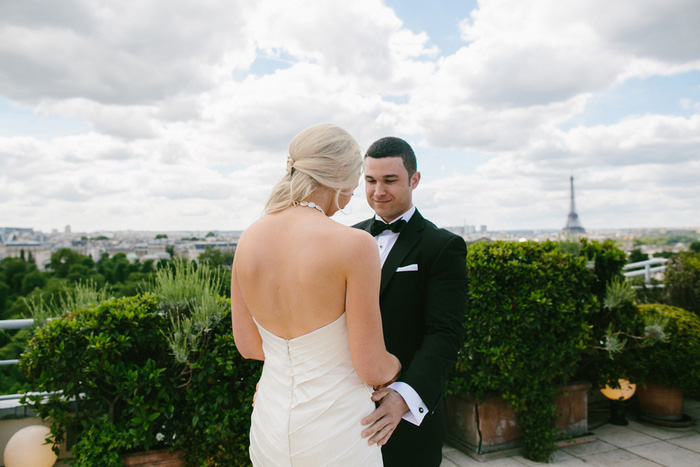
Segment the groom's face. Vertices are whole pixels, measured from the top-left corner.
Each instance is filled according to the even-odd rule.
[[[365,188],[367,200],[371,208],[386,222],[391,222],[409,209],[412,205],[412,192],[416,187],[420,179],[420,173],[416,172],[410,178],[401,157],[372,158],[366,156],[364,163]]]

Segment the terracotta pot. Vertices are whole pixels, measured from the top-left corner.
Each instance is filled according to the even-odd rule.
[[[131,453],[122,456],[125,467],[184,467],[185,463],[180,452],[173,453],[168,450],[154,450],[154,451]]]
[[[643,385],[639,385],[637,389],[637,396],[641,413],[647,417],[660,420],[671,421],[681,421],[683,418],[683,391],[678,388],[670,388],[661,384],[652,382],[647,382]]]
[[[517,447],[520,441],[520,435],[517,425],[517,418],[514,412],[500,396],[491,396],[485,401],[480,403],[476,399],[459,395],[446,396],[446,406],[448,433],[448,440],[456,447],[471,454],[471,451],[480,454]]]
[[[515,413],[500,396],[492,396],[482,403],[470,397],[455,395],[446,397],[448,439],[453,446],[479,459],[481,455],[515,448],[521,445],[520,433],[517,426],[517,417]],[[558,428],[562,431],[562,438],[572,438],[582,436],[588,432],[588,394],[591,384],[586,382],[563,386],[555,401],[557,407],[556,412],[559,416]]]

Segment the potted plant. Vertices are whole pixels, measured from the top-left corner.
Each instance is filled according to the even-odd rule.
[[[665,340],[664,323],[655,318],[641,316],[634,302],[636,295],[629,282],[618,276],[608,282],[602,304],[590,317],[591,330],[593,337],[593,341],[586,351],[577,371],[578,377],[588,380],[610,400],[610,423],[618,425],[628,425],[625,414],[629,399],[633,394],[639,379],[635,376],[634,367],[635,355],[639,350]]]
[[[71,453],[69,460],[75,466],[121,466],[130,453],[143,451],[180,452],[177,462],[192,465],[247,465],[247,429],[253,392],[260,366],[244,360],[236,352],[230,330],[229,301],[219,295],[220,281],[210,270],[185,263],[174,263],[158,271],[155,282],[145,287],[149,292],[138,296],[106,300],[70,311],[37,327],[34,335],[20,361],[20,366],[38,391],[48,391],[48,396],[25,396],[24,402],[50,422],[54,441],[60,441],[67,437]]]
[[[481,453],[522,444],[527,458],[538,461],[548,461],[554,453],[560,432],[557,422],[563,411],[557,412],[556,400],[561,394],[560,386],[570,383],[584,350],[591,343],[587,316],[597,303],[590,289],[590,274],[586,258],[563,251],[555,242],[527,242],[521,243],[497,241],[489,244],[477,243],[468,247],[467,266],[470,284],[463,336],[463,345],[454,371],[448,383],[448,437],[455,445]],[[471,439],[459,430],[472,424],[475,410],[479,419],[479,435],[484,435],[488,422],[495,427],[494,432],[515,431],[516,439],[502,440]],[[484,418],[491,412],[498,418],[490,423]],[[482,407],[486,401],[495,402],[501,406]],[[577,388],[585,397],[587,385]],[[509,409],[516,417],[504,418]],[[457,407],[466,408],[469,412],[458,412]],[[584,419],[582,433],[588,430]]]
[[[689,417],[683,413],[683,393],[700,394],[700,317],[694,313],[683,309],[666,305],[651,304],[638,306],[642,319],[664,321],[666,340],[635,352],[634,371],[637,378],[643,382],[637,391],[641,419],[645,421],[670,426],[686,426],[690,424]]]
[[[594,341],[588,348],[578,371],[579,376],[593,382],[596,387],[616,386],[618,380],[631,379],[632,384],[638,382],[632,370],[638,349],[645,348],[667,339],[664,328],[666,320],[648,314],[642,315],[634,301],[636,295],[629,282],[615,276],[608,284],[602,306],[589,317]]]

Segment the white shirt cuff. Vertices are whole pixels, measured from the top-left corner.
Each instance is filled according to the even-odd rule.
[[[410,409],[403,415],[403,419],[419,427],[427,413],[427,408],[422,399],[412,387],[404,382],[399,381],[391,384],[389,387],[400,394]]]

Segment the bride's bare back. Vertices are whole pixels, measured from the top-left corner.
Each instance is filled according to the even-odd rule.
[[[313,208],[298,206],[264,216],[246,230],[240,239],[234,261],[232,279],[232,318],[236,344],[243,357],[264,359],[260,336],[252,318],[268,331],[282,338],[291,339],[306,334],[332,322],[345,312],[353,364],[360,377],[370,384],[382,384],[394,377],[398,369],[398,361],[385,351],[378,302],[380,279],[380,266],[376,243],[366,232],[340,225]]]
[[[335,320],[345,311],[345,289],[346,275],[344,259],[347,255],[347,239],[357,232],[332,221],[316,210],[298,207],[265,216],[247,230],[236,253],[237,263],[236,272],[243,297],[253,317],[264,327],[277,336],[289,339],[303,335]]]

